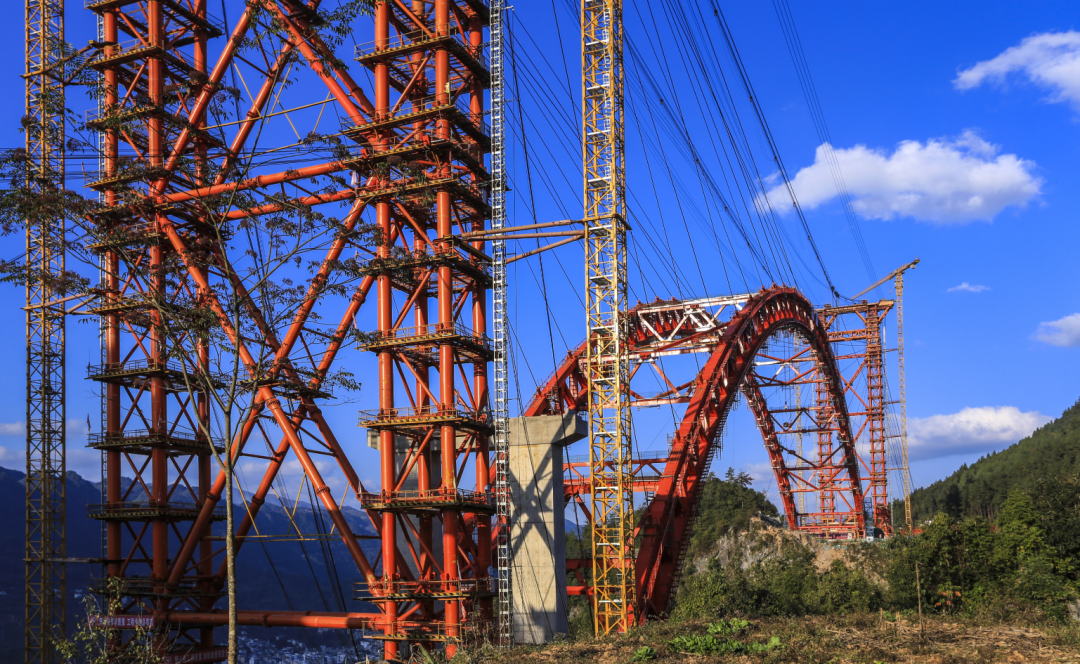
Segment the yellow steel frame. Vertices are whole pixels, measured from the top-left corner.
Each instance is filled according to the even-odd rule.
[[[55,285],[65,270],[64,241],[65,226],[62,216],[42,214],[26,220],[27,428],[26,531],[25,662],[43,664],[62,661],[57,645],[65,636],[65,464],[64,429],[65,423],[64,304],[58,301]],[[28,165],[27,190],[51,199],[64,188],[64,95],[62,63],[64,31],[64,0],[26,0],[26,113],[25,136]]]
[[[582,0],[583,51],[583,145],[586,242],[587,371],[590,460],[592,573],[596,606],[594,627],[597,635],[625,631],[635,616],[635,584],[633,542],[633,502],[631,456],[631,425],[626,387],[629,374],[629,360],[626,349],[627,274],[623,103],[622,0]]]

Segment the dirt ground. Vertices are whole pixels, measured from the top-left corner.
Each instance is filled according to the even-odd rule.
[[[1042,627],[1019,625],[991,625],[957,619],[928,617],[920,627],[918,618],[888,621],[877,615],[757,620],[737,638],[744,643],[766,643],[773,635],[780,639],[781,647],[767,652],[748,655],[703,656],[676,652],[667,643],[675,636],[706,633],[705,623],[655,623],[625,635],[596,640],[556,643],[541,647],[521,647],[508,651],[475,652],[466,658],[466,662],[530,663],[559,664],[563,663],[624,664],[639,661],[672,662],[733,662],[851,664],[917,663],[922,664],[954,664],[984,662],[1067,662],[1080,664],[1080,630],[1076,627]],[[653,659],[634,659],[635,653],[646,646],[653,649]]]

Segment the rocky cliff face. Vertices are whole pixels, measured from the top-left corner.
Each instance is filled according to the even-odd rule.
[[[735,564],[744,571],[759,563],[784,557],[790,551],[790,547],[801,547],[813,551],[815,566],[819,572],[825,571],[836,560],[841,560],[848,568],[862,567],[871,577],[876,577],[873,571],[867,568],[867,558],[875,545],[856,541],[825,541],[804,533],[792,531],[773,525],[756,517],[751,519],[749,529],[741,532],[732,531],[721,537],[702,555],[689,562],[692,572],[703,573],[711,566],[727,567]]]

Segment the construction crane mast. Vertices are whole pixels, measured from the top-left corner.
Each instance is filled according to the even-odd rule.
[[[890,280],[894,280],[896,304],[898,368],[899,374],[900,432],[902,465],[901,472],[905,506],[905,524],[909,532],[913,531],[913,523],[912,506],[910,501],[911,484],[908,454],[906,392],[906,387],[903,322],[903,276],[905,272],[916,267],[920,259],[916,259],[894,270],[850,299],[855,300]]]
[[[627,283],[623,101],[622,0],[582,0],[583,59],[583,136],[587,335],[586,352],[590,461],[592,571],[595,596],[594,626],[596,635],[625,631],[633,619],[635,603],[635,580],[633,550],[633,496],[629,400],[626,389],[629,382],[629,359],[627,343]]]
[[[57,288],[65,267],[64,239],[65,227],[62,215],[44,212],[26,220],[27,415],[26,538],[25,654],[27,664],[60,662],[57,644],[65,635],[65,478],[65,331],[63,302],[58,302]],[[42,201],[55,200],[64,187],[64,92],[62,72],[57,71],[63,54],[64,26],[64,0],[26,0],[26,55],[25,70],[26,116],[24,120],[28,192],[40,195]]]

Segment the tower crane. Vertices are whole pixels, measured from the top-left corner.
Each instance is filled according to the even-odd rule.
[[[855,300],[890,280],[894,280],[896,299],[899,378],[899,397],[901,413],[900,419],[901,431],[900,436],[903,469],[901,474],[904,493],[905,509],[905,524],[910,533],[913,529],[913,518],[910,500],[911,490],[911,482],[908,456],[907,429],[906,388],[903,322],[903,277],[905,272],[915,268],[920,261],[919,257],[914,260],[897,268],[851,298]]]

